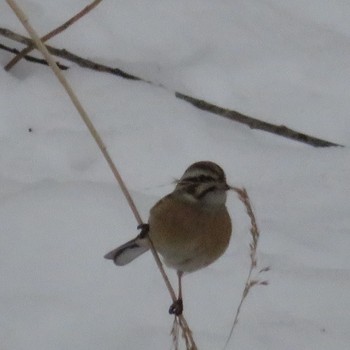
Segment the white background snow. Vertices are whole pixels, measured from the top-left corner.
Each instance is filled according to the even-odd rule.
[[[272,270],[263,276],[271,283],[266,287],[256,287],[248,297],[228,349],[261,350],[346,350],[350,348],[350,148],[316,148],[254,130],[212,114],[206,113],[174,97],[175,90],[278,124],[283,124],[309,134],[348,146],[350,139],[350,2],[341,0],[280,1],[276,0],[152,0],[105,0],[92,12],[50,43],[96,61],[120,68],[165,86],[161,88],[83,69],[66,62],[71,67],[65,74],[101,133],[145,220],[149,209],[155,201],[172,190],[174,178],[178,178],[189,164],[198,160],[214,160],[224,167],[231,185],[246,187],[251,197],[261,231],[258,257],[260,267],[271,266]],[[0,350],[63,350],[169,349],[171,342],[170,333],[172,318],[166,312],[171,301],[150,253],[124,268],[118,268],[103,258],[104,253],[136,235],[136,223],[110,171],[70,101],[48,68],[22,61],[10,73],[0,70]],[[199,349],[223,349],[249,266],[249,221],[236,195],[232,193],[227,204],[236,228],[229,249],[217,263],[184,278],[185,312]],[[18,0],[41,35],[60,24],[90,2],[81,0]],[[0,5],[0,26],[25,34],[24,30],[3,0]],[[3,67],[13,56],[0,50],[0,63]],[[0,38],[5,45],[21,47],[8,40]],[[176,273],[168,271],[174,281]]]

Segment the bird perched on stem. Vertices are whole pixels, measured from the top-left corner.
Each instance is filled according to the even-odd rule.
[[[232,188],[227,184],[225,174],[222,168],[215,163],[208,161],[199,161],[188,167],[176,185],[174,191],[162,198],[151,208],[148,223],[141,225],[141,233],[136,237],[105,255],[105,258],[113,260],[115,264],[119,266],[127,264],[150,249],[150,238],[156,250],[163,258],[165,265],[176,270],[178,275],[179,290],[177,300],[171,306],[169,310],[171,314],[180,315],[183,309],[182,298],[182,277],[184,273],[192,272],[210,265],[224,253],[229,243],[232,230],[231,220],[226,207],[227,191]]]

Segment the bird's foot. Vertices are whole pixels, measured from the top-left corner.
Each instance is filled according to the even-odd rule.
[[[182,299],[177,299],[177,300],[173,302],[169,309],[169,314],[175,314],[173,315],[178,316],[182,314],[183,310],[183,303]]]
[[[143,223],[139,225],[138,224],[137,229],[141,229],[141,231],[139,235],[140,238],[145,238],[147,235],[149,231],[149,224],[147,224]]]

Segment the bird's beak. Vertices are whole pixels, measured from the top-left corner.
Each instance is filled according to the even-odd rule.
[[[223,190],[227,191],[231,189],[232,189],[232,187],[226,183],[223,185]]]

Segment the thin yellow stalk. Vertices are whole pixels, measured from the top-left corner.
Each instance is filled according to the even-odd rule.
[[[36,32],[29,22],[28,19],[23,11],[14,0],[6,0],[6,1],[16,15],[31,37],[37,47],[41,52],[49,64],[54,73],[66,91],[98,146],[107,162],[123,192],[134,215],[136,220],[139,225],[143,223],[139,213],[133,200],[124,182],[99,134],[91,121],[91,120],[68,82],[58,67],[56,63]],[[175,293],[164,270],[158,255],[151,241],[151,250],[173,301],[177,300],[176,299]],[[179,324],[183,331],[183,334],[186,335],[186,346],[188,342],[192,346],[187,349],[189,350],[197,350],[191,332],[183,315],[178,316],[180,320]]]

